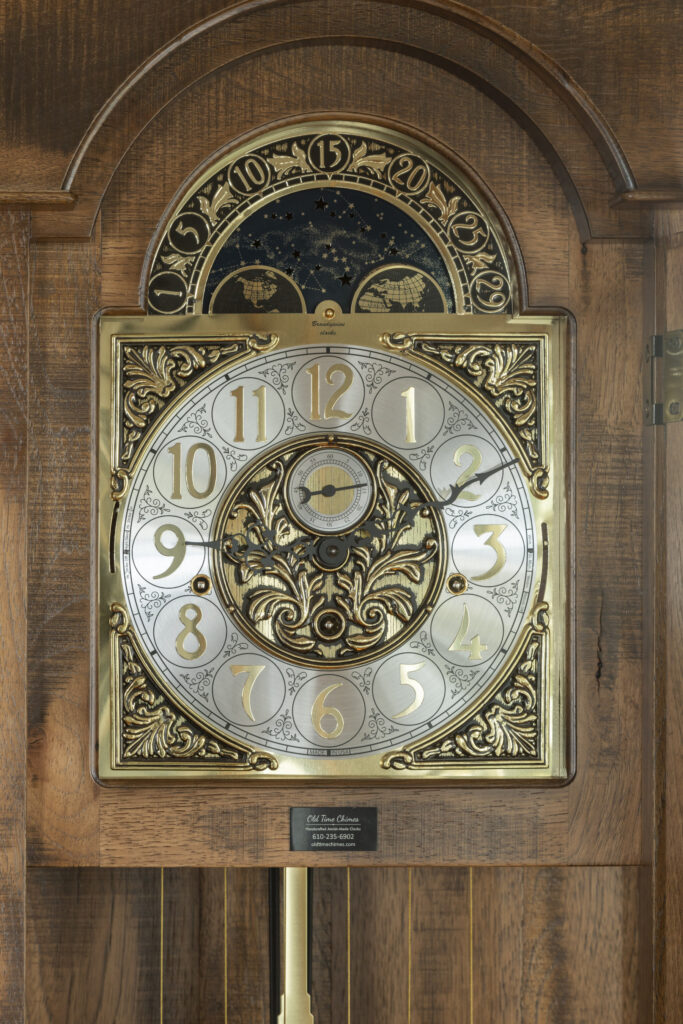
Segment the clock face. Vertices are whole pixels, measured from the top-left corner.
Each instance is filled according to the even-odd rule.
[[[322,119],[283,126],[235,146],[202,172],[176,202],[158,236],[145,287],[148,318],[101,321],[100,468],[99,772],[102,777],[253,777],[424,778],[566,778],[565,667],[566,663],[565,366],[561,319],[514,316],[518,289],[506,230],[479,189],[449,160],[414,138],[380,125]]]
[[[303,762],[380,755],[435,733],[479,706],[519,656],[540,584],[537,504],[520,448],[498,417],[489,413],[446,369],[396,348],[359,343],[347,329],[342,340],[297,343],[295,331],[276,346],[205,373],[180,393],[141,445],[119,513],[117,555],[124,604],[142,663],[176,705],[215,735]]]

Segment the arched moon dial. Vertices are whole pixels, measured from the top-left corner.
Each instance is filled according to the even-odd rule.
[[[375,496],[375,487],[370,469],[361,457],[346,448],[331,446],[306,453],[291,467],[286,486],[287,503],[292,516],[304,529],[323,534],[345,534],[361,523],[372,506]]]

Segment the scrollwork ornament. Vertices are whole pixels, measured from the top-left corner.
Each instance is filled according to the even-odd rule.
[[[265,336],[254,334],[249,336],[247,340],[247,346],[249,350],[255,353],[266,353],[272,351],[279,343],[279,336],[273,332]]]
[[[380,341],[383,346],[391,350],[399,352],[408,351],[414,348],[416,337],[410,334],[394,333],[383,333],[380,337]]]
[[[543,464],[541,445],[540,412],[538,403],[539,361],[538,347],[535,342],[485,343],[474,341],[464,343],[452,338],[437,336],[411,336],[411,346],[417,353],[449,367],[456,376],[463,377],[472,386],[487,396],[491,404],[506,421],[517,437],[529,468],[533,493],[540,498],[548,497],[548,469]],[[404,335],[390,335],[385,343],[389,347],[405,346]]]
[[[206,370],[214,368],[223,360],[228,362],[246,351],[261,353],[270,351],[277,346],[279,339],[276,334],[262,335],[251,334],[210,345],[170,345],[151,342],[141,345],[124,344],[119,352],[122,401],[120,409],[119,450],[116,460],[118,465],[112,476],[111,494],[115,500],[124,496],[127,489],[128,473],[136,452],[146,434],[171,399]]]
[[[443,573],[440,543],[440,522],[433,512],[418,517],[412,505],[424,499],[401,467],[378,452],[366,453],[376,493],[372,513],[358,533],[350,535],[346,560],[333,570],[322,569],[316,561],[317,541],[299,527],[291,514],[284,485],[298,449],[285,449],[245,481],[224,512],[223,561],[219,572],[228,605],[235,610],[243,628],[256,643],[271,645],[282,655],[316,665],[340,658],[349,663],[373,657],[385,643],[397,644],[399,635],[408,635],[418,625]],[[316,622],[325,614],[341,624],[339,634],[328,640]]]
[[[382,757],[381,762],[382,768],[387,769],[403,770],[413,767],[414,763],[414,756],[410,751],[406,750],[394,751],[387,754]]]
[[[547,623],[547,605],[539,605],[534,611],[531,635],[517,664],[504,684],[486,705],[461,727],[432,743],[389,753],[382,760],[385,769],[415,769],[457,764],[467,759],[486,759],[498,763],[534,759],[540,756],[540,719],[538,705],[539,666]],[[534,631],[538,622],[540,631]]]
[[[549,497],[549,472],[547,466],[539,466],[532,471],[531,480],[531,485],[533,493],[538,497],[544,499]]]
[[[177,761],[187,764],[217,763],[235,769],[262,771],[266,768],[274,769],[278,766],[276,758],[265,752],[222,742],[202,730],[171,705],[150,678],[140,659],[127,611],[123,605],[116,603],[110,606],[109,622],[119,667],[118,684],[121,690],[120,728],[122,765],[134,763],[150,764]]]
[[[111,476],[110,491],[110,495],[113,501],[119,501],[124,498],[128,490],[130,479],[130,474],[128,470],[118,467],[113,470]]]
[[[548,633],[550,618],[550,612],[548,603],[541,601],[533,609],[531,615],[531,627],[536,634],[541,635]]]

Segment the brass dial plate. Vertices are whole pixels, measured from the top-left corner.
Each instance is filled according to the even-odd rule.
[[[563,717],[566,655],[564,619],[564,444],[543,416],[550,393],[561,412],[563,363],[557,322],[406,316],[377,319],[359,315],[328,322],[311,317],[195,318],[102,323],[102,395],[113,394],[114,404],[101,417],[101,470],[101,623],[102,775],[241,771],[244,778],[313,775],[345,777],[475,777],[560,778],[566,769]],[[321,530],[296,503],[302,489],[337,508],[340,529]],[[370,499],[354,509],[337,499],[367,480]],[[445,585],[455,573],[468,581],[462,594]],[[152,402],[149,388],[152,367],[158,376]],[[446,500],[454,484],[461,489],[452,504]]]

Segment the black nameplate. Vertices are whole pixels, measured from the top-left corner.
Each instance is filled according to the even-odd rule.
[[[290,809],[290,850],[295,851],[373,851],[377,849],[377,807],[294,807]]]

